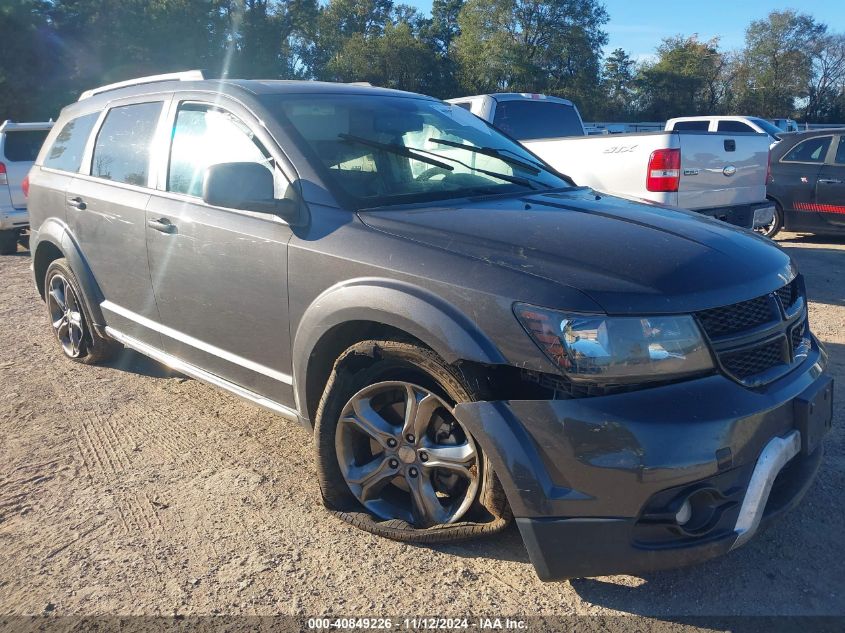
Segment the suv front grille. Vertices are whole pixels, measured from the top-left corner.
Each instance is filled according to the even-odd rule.
[[[780,364],[788,364],[789,358],[784,347],[784,337],[779,337],[769,342],[744,350],[720,354],[720,359],[725,369],[732,375],[742,380],[746,380],[750,377],[763,373]]]
[[[697,316],[708,335],[713,338],[727,334],[749,330],[773,321],[778,316],[774,311],[774,307],[768,295],[724,307],[700,311]]]
[[[700,311],[696,316],[702,328],[708,337],[723,371],[737,381],[748,386],[758,386],[774,380],[788,372],[795,363],[803,357],[798,353],[806,334],[805,309],[798,309],[803,298],[803,285],[797,276],[792,282],[769,294],[728,306]]]

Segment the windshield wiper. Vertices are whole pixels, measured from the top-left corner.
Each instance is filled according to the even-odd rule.
[[[349,134],[342,133],[337,136],[344,140],[375,148],[409,158],[435,166],[448,171],[454,171],[454,167],[446,163],[426,156],[416,152],[404,146],[392,144],[388,144]]]
[[[463,149],[470,152],[484,155],[496,158],[510,165],[518,167],[536,175],[541,174],[541,169],[536,165],[503,155],[502,151],[511,151],[506,149],[501,150],[489,147],[478,147],[439,138],[429,138],[429,141],[435,143],[451,147]]]
[[[469,169],[469,170],[491,176],[498,179],[532,189],[537,189],[534,184],[540,184],[548,188],[544,183],[523,177],[505,174],[473,166],[461,160],[451,156],[446,156],[422,149],[416,149],[415,151],[423,154],[436,156],[441,159],[451,161]]]

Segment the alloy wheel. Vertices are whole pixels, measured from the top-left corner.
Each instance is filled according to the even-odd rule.
[[[73,288],[65,277],[61,274],[55,274],[50,279],[47,299],[51,323],[58,340],[62,346],[64,353],[71,358],[79,358],[84,352],[85,327],[84,318],[79,300]]]
[[[346,482],[354,496],[372,513],[385,520],[400,519],[419,528],[458,522],[472,505],[478,490],[480,459],[474,440],[455,418],[450,405],[429,390],[407,382],[392,381],[373,384],[356,393],[345,406],[339,420],[335,437],[335,447],[339,465]]]

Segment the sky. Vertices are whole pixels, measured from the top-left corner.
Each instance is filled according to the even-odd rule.
[[[645,2],[641,0],[603,0],[611,19],[605,27],[609,37],[606,53],[621,47],[635,60],[648,59],[663,38],[679,34],[688,35],[698,33],[700,39],[707,40],[719,35],[722,50],[735,50],[743,45],[745,28],[753,20],[765,17],[770,11],[791,8],[810,14],[819,21],[826,23],[832,32],[845,32],[845,2],[841,0],[807,0],[787,2],[772,0],[711,0],[663,2]],[[426,13],[430,12],[431,0],[400,0],[417,7]]]

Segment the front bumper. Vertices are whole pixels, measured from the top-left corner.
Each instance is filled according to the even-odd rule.
[[[751,229],[767,225],[771,222],[775,208],[773,203],[769,201],[759,203],[712,208],[694,209],[698,213],[721,220],[733,225],[748,229]]]
[[[759,389],[748,389],[721,375],[615,395],[564,400],[479,402],[458,404],[455,415],[481,443],[501,480],[534,567],[542,580],[650,571],[703,561],[727,552],[750,538],[761,525],[797,504],[813,481],[822,456],[817,437],[808,445],[800,406],[818,392],[832,400],[832,382],[824,373],[826,357],[815,340],[806,360],[786,376]],[[699,529],[687,532],[674,519],[681,503],[693,493],[712,500],[712,517]]]
[[[6,230],[23,229],[29,227],[29,215],[27,209],[19,209],[12,207],[0,207],[0,230]]]

